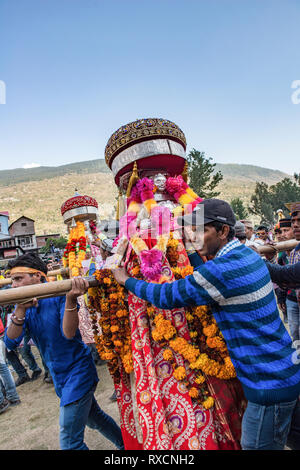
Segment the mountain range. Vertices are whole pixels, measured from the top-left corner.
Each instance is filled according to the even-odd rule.
[[[22,215],[32,218],[35,222],[36,234],[43,234],[60,233],[65,236],[66,231],[60,211],[61,204],[74,195],[75,189],[81,194],[86,194],[95,198],[99,205],[99,212],[100,218],[113,217],[116,205],[117,189],[111,173],[103,159],[98,159],[58,166],[42,166],[28,169],[0,170],[0,211],[8,211],[10,216],[10,224]],[[249,202],[257,181],[263,181],[270,185],[276,183],[289,175],[283,172],[251,165],[235,164],[221,164],[217,163],[215,169],[223,174],[223,180],[219,185],[220,197],[230,202],[234,197],[240,197],[246,206]]]

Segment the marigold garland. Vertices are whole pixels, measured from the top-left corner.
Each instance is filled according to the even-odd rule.
[[[110,270],[96,270],[95,276],[99,283],[99,287],[89,289],[89,309],[91,317],[96,347],[101,358],[107,361],[110,372],[117,382],[120,380],[120,359],[126,373],[130,374],[133,370],[133,365],[131,343],[131,331],[129,321],[128,305],[127,303],[125,289],[117,283]],[[101,314],[100,320],[97,317],[97,311]]]
[[[82,262],[86,256],[86,252],[87,242],[85,234],[85,227],[83,222],[77,221],[76,223],[76,227],[72,228],[70,232],[68,242],[65,248],[63,256],[63,263],[64,267],[69,267],[71,271],[71,276],[74,277],[80,275],[80,269],[82,266]]]
[[[225,380],[237,377],[228,353],[225,341],[208,307],[200,306],[186,309],[186,317],[190,335],[190,342],[178,335],[176,329],[168,319],[152,305],[148,304],[147,309],[153,340],[159,343],[163,349],[163,358],[172,365],[174,378],[187,386],[189,395],[193,400],[197,400],[204,408],[208,409],[214,406],[214,399],[210,396],[206,382],[206,376],[212,376]],[[125,289],[118,284],[109,270],[100,270],[95,273],[96,277],[100,282],[100,288],[89,290],[90,310],[96,345],[99,353],[102,358],[108,361],[110,372],[117,381],[120,377],[120,360],[127,373],[131,373],[133,369],[133,363],[131,345],[131,333],[129,319],[128,306],[125,295]],[[160,239],[158,245],[161,251],[165,253],[172,270],[175,279],[181,279],[193,273],[193,266],[178,267],[179,252],[178,254],[179,241],[171,233],[169,239],[165,236]],[[130,241],[136,254],[131,274],[136,278],[145,278],[141,269],[139,255],[146,250],[147,245],[139,236],[133,236]],[[188,369],[182,366],[177,364],[175,354],[181,355]],[[140,199],[136,196],[135,204],[140,205]],[[187,377],[187,369],[195,372]],[[97,320],[97,312],[101,312],[101,319]],[[151,205],[156,204],[150,197]]]
[[[166,348],[163,353],[163,358],[171,363],[174,370],[173,374],[176,379],[182,381],[188,387],[191,398],[199,401],[205,409],[210,409],[214,404],[214,399],[209,394],[206,384],[206,380],[205,376],[214,376],[220,379],[226,380],[236,377],[235,370],[230,359],[224,339],[208,306],[199,306],[192,308],[186,309],[186,317],[190,333],[191,342],[177,335],[177,331],[172,325],[170,321],[165,319],[162,313],[155,315],[155,310],[153,306],[148,305],[147,310],[148,315],[153,322],[154,327],[152,331],[152,338]],[[178,255],[177,251],[179,242],[171,236],[167,246],[167,257],[175,278],[180,279],[192,274],[193,272],[193,267],[189,265],[181,268],[177,267]],[[181,366],[177,367],[174,357],[173,351],[183,357],[188,363],[190,369],[195,371],[197,374],[194,380],[194,385],[187,381],[185,368]]]

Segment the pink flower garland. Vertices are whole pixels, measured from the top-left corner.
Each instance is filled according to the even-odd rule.
[[[141,271],[144,277],[149,280],[158,282],[160,278],[162,269],[162,259],[163,253],[155,248],[150,249],[152,250],[144,250],[140,253]]]

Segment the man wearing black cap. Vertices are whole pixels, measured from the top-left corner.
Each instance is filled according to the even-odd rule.
[[[299,243],[288,255],[284,264],[295,265],[300,261],[300,202],[291,203],[291,229],[288,227],[282,227],[282,230],[285,230],[287,237],[295,238]],[[292,289],[289,289],[286,303],[288,322],[291,335],[294,341],[300,341],[300,290],[296,291]],[[272,279],[279,285],[286,282],[286,277],[285,273],[298,272],[297,268],[288,270],[279,269],[278,270],[276,264],[273,269],[269,264],[268,266]],[[285,225],[289,225],[289,221],[285,218],[286,222],[281,222]],[[288,288],[291,287],[289,283]]]
[[[226,342],[229,354],[245,393],[248,403],[242,422],[242,436],[241,443],[243,449],[280,450],[285,446],[292,416],[300,390],[300,366],[294,359],[294,351],[290,337],[280,318],[271,280],[265,263],[258,254],[234,238],[235,217],[231,208],[225,201],[211,199],[200,202],[191,214],[181,218],[178,222],[185,226],[191,223],[196,242],[202,241],[202,245],[195,248],[200,256],[213,256],[213,259],[197,267],[193,274],[171,283],[156,284],[130,278],[127,272],[122,268],[113,271],[117,281],[122,284],[135,295],[162,309],[200,305],[210,305],[217,323]]]

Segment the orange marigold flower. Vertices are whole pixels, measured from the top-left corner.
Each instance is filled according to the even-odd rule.
[[[180,381],[186,377],[186,372],[184,367],[180,366],[174,370],[173,375],[175,379]]]
[[[208,337],[206,341],[207,345],[211,348],[215,349],[219,349],[220,351],[225,352],[227,349],[225,342],[218,336],[213,336],[215,337]]]
[[[114,300],[118,300],[118,295],[115,293],[113,293],[109,295],[109,299],[110,301]]]
[[[112,325],[110,329],[112,333],[118,331],[119,331],[119,326],[115,325]]]
[[[199,350],[195,347],[188,343],[184,338],[179,337],[174,340],[170,341],[170,347],[180,354],[187,360],[191,363],[195,361],[199,354]]]
[[[199,394],[199,390],[198,392],[197,388],[193,387],[189,390],[189,394],[191,398],[197,398]]]
[[[170,349],[166,349],[163,353],[163,358],[168,361],[172,359],[173,358],[173,354],[171,350]]]
[[[140,268],[141,267],[137,266],[133,268],[131,272],[132,276],[136,276],[140,274]]]
[[[181,271],[182,277],[185,277],[189,275],[193,274],[194,270],[194,268],[193,267],[188,265],[189,266],[187,266],[183,268],[182,269],[182,273]]]
[[[128,313],[126,309],[121,309],[117,311],[116,314],[117,317],[120,318],[127,316]]]
[[[216,335],[218,328],[216,324],[212,323],[212,324],[204,328],[203,329],[203,333],[208,337],[212,337]]]

